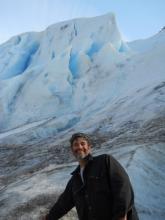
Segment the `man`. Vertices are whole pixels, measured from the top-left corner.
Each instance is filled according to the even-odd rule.
[[[81,133],[76,133],[71,137],[70,141],[72,153],[79,162],[79,166],[72,172],[72,176],[69,181],[64,191],[49,212],[49,214],[44,218],[47,220],[56,220],[60,218],[64,215],[75,206],[77,210],[78,216],[80,220],[139,220],[134,206],[134,196],[131,184],[129,178],[124,169],[112,156],[105,154],[94,157],[91,154],[91,140],[87,134]]]

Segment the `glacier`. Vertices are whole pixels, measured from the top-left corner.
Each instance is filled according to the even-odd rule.
[[[69,179],[70,173],[77,164],[71,154],[68,140],[74,132],[81,131],[89,133],[93,139],[93,154],[109,153],[115,156],[123,165],[129,174],[135,190],[135,200],[139,215],[141,220],[163,220],[165,216],[164,208],[165,158],[165,64],[164,60],[165,54],[165,33],[164,29],[150,38],[131,42],[125,42],[120,34],[114,13],[108,14],[91,18],[80,18],[62,22],[52,25],[42,32],[30,32],[15,36],[0,46],[0,156],[0,176],[1,180],[0,187],[0,219],[39,219],[55,201]],[[74,208],[64,219],[77,219]]]

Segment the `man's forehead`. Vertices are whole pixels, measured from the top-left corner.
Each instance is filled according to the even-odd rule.
[[[87,139],[83,137],[79,137],[75,138],[75,140],[73,142],[73,143],[79,141],[86,141],[87,143]]]

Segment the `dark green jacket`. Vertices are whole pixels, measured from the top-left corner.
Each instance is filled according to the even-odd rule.
[[[123,217],[127,212],[128,220],[138,220],[138,219],[134,205],[134,195],[131,184],[129,178],[124,169],[112,156],[104,154],[99,156],[93,157],[90,155],[88,155],[88,162],[84,170],[83,176],[84,178],[84,184],[82,181],[80,174],[80,167],[78,166],[74,171],[71,178],[68,183],[64,191],[50,211],[47,217],[48,220],[57,220],[65,214],[71,209],[75,206],[77,210],[78,216],[80,220],[118,220],[119,217]]]

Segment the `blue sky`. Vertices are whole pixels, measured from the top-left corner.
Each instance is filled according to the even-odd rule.
[[[91,17],[101,15],[106,13],[111,12],[115,13],[118,26],[123,38],[129,41],[145,38],[149,37],[157,33],[165,24],[165,0],[0,0],[0,43],[4,42],[13,36],[22,33],[32,31],[42,31],[48,26],[55,23],[62,21],[80,17]]]

